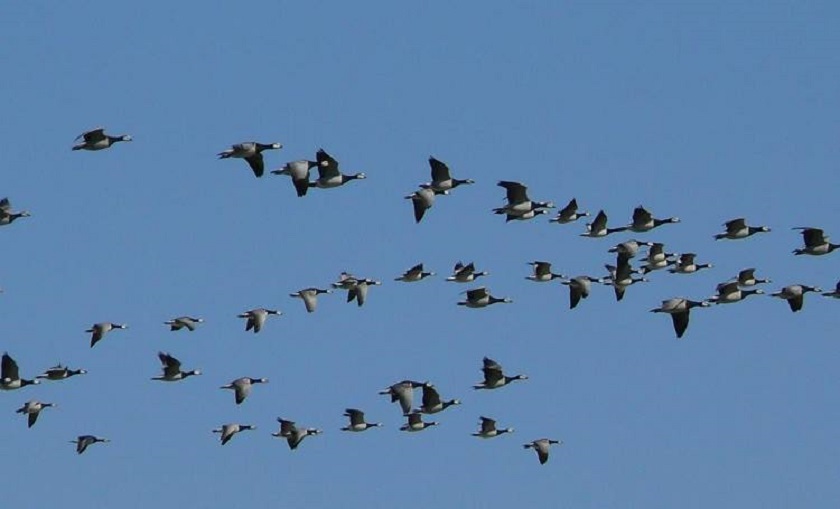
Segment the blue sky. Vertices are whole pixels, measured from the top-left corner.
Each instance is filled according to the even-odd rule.
[[[88,376],[0,394],[0,454],[15,460],[3,501],[10,507],[37,507],[33,492],[69,507],[179,505],[210,507],[296,504],[312,507],[400,507],[518,505],[529,507],[832,507],[840,502],[837,302],[809,294],[801,314],[768,297],[696,312],[683,340],[675,340],[669,318],[647,312],[669,296],[709,297],[717,284],[750,265],[773,280],[767,291],[795,282],[831,288],[840,276],[840,256],[793,257],[801,240],[791,226],[819,226],[840,237],[837,199],[840,9],[834,2],[587,2],[429,3],[265,2],[205,5],[14,2],[2,6],[2,194],[33,215],[0,229],[4,263],[0,269],[0,348],[15,356],[25,377],[60,362],[90,370]],[[716,265],[691,277],[656,273],[617,304],[608,286],[570,312],[565,286],[525,281],[531,260],[549,260],[564,274],[601,274],[609,247],[631,236],[582,239],[583,224],[557,226],[541,218],[508,224],[488,211],[501,204],[500,179],[523,181],[533,197],[563,203],[575,196],[584,210],[606,209],[612,225],[626,224],[638,203],[660,216],[678,215],[683,221],[639,236]],[[214,157],[234,142],[283,142],[284,150],[265,153],[268,170],[326,148],[348,172],[364,171],[369,178],[297,198],[287,177],[254,178],[245,162]],[[400,433],[400,412],[376,391],[404,378],[427,380],[464,404],[433,417],[442,425],[418,434]],[[334,281],[342,270],[383,280],[360,310],[341,294],[322,297],[318,311],[308,316],[289,292]],[[447,161],[454,175],[478,182],[439,199],[418,226],[404,197],[429,178],[428,155]],[[442,281],[457,260],[472,261],[492,274],[482,283],[515,303],[476,311],[455,305],[466,286]],[[531,379],[497,391],[472,391],[484,355]],[[69,151],[75,135],[100,125],[136,140],[99,153]],[[326,430],[293,451],[272,436],[278,415]],[[160,349],[205,373],[178,384],[154,383]],[[745,241],[714,242],[722,222],[741,215],[774,231]],[[246,332],[235,314],[259,305],[283,310],[258,336]],[[340,432],[345,407],[358,407],[386,427],[352,435]],[[240,408],[220,386],[239,376],[268,377]],[[31,430],[14,410],[30,398],[57,403]],[[565,440],[543,467],[521,444],[545,436]],[[516,432],[485,442],[471,437],[481,414]],[[85,329],[98,320],[129,323],[90,350]],[[222,448],[210,430],[227,421],[258,425]],[[186,313],[207,319],[195,333],[170,333],[161,322]],[[439,275],[416,285],[392,279],[420,260]],[[111,438],[78,457],[67,441],[84,432]]]

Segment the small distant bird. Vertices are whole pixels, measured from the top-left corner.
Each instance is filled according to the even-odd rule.
[[[57,380],[61,380],[78,375],[87,374],[86,369],[70,369],[65,366],[59,364],[48,369],[42,374],[35,377],[38,379]]]
[[[757,284],[769,283],[773,281],[767,278],[763,279],[758,278],[754,275],[756,268],[747,268],[740,271],[737,277],[738,282],[740,286],[749,287],[754,286]]]
[[[548,460],[550,446],[554,444],[563,445],[562,441],[552,439],[542,438],[522,446],[526,449],[533,448],[537,454],[540,464],[545,464]]]
[[[2,362],[0,362],[0,390],[14,390],[19,389],[28,385],[36,385],[41,382],[37,379],[33,380],[27,379],[21,379],[19,375],[19,368],[17,362],[7,353],[2,354]]]
[[[30,213],[27,211],[13,212],[11,203],[8,197],[4,197],[0,202],[0,226],[8,225],[22,217],[30,217]]]
[[[433,272],[428,272],[424,271],[424,267],[423,263],[419,263],[411,268],[404,272],[402,276],[395,278],[395,281],[410,282],[415,282],[420,281],[425,278],[430,276],[434,276],[436,274]]]
[[[505,433],[510,433],[514,431],[514,428],[510,427],[506,428],[496,428],[496,420],[482,416],[480,418],[481,422],[479,431],[471,435],[482,438],[493,438]]]
[[[810,292],[821,292],[821,288],[798,284],[784,286],[780,291],[771,293],[770,296],[771,296],[783,299],[787,301],[792,312],[797,312],[801,310],[804,302],[804,294]]]
[[[309,180],[311,169],[318,166],[318,162],[309,160],[299,160],[286,163],[281,169],[271,171],[272,174],[279,175],[287,175],[291,177],[293,185],[295,188],[297,196],[301,197],[305,196],[311,184]]]
[[[590,276],[583,275],[572,278],[567,281],[561,281],[562,284],[569,286],[570,296],[570,309],[573,309],[577,306],[581,299],[585,299],[589,296],[591,289],[591,283],[604,283],[603,279],[599,278],[595,278]]]
[[[226,385],[219,387],[222,389],[230,389],[234,390],[236,404],[239,405],[250,395],[253,385],[264,383],[268,383],[268,379],[262,378],[241,377]]]
[[[165,381],[169,382],[176,381],[180,381],[190,376],[202,374],[200,370],[182,371],[181,368],[181,362],[176,358],[167,353],[159,352],[158,357],[162,365],[163,372],[161,376],[153,377],[152,380]]]
[[[97,443],[107,443],[111,441],[106,438],[102,438],[91,435],[79,435],[76,440],[69,442],[76,444],[76,451],[78,455],[84,453],[88,446]]]
[[[664,249],[664,244],[660,243],[652,243],[649,248],[647,255],[644,260],[645,264],[640,269],[642,274],[646,274],[652,271],[663,269],[676,263],[676,261],[670,258],[676,255],[673,253],[666,253]]]
[[[622,300],[628,287],[634,284],[642,282],[646,282],[650,281],[646,277],[636,278],[632,277],[636,270],[632,268],[629,262],[625,261],[617,266],[605,265],[609,273],[608,276],[602,279],[603,284],[609,285],[613,286],[616,299],[617,302]]]
[[[464,283],[469,282],[473,282],[476,278],[489,275],[489,273],[485,271],[476,271],[475,268],[474,262],[465,265],[459,260],[455,265],[453,271],[453,275],[446,278],[446,281]]]
[[[469,308],[483,308],[496,303],[511,303],[514,301],[508,297],[502,298],[498,298],[491,295],[485,287],[480,287],[463,292],[461,293],[466,293],[466,300],[457,303],[458,305],[465,306]]]
[[[280,430],[276,433],[272,433],[272,436],[286,438],[288,445],[291,450],[295,450],[307,436],[320,434],[322,431],[316,428],[298,428],[294,422],[280,418],[277,419],[281,426]]]
[[[677,338],[681,338],[685,332],[689,324],[689,317],[690,309],[694,307],[708,307],[711,305],[706,301],[695,301],[683,298],[674,298],[663,300],[661,306],[650,310],[655,313],[666,313],[671,315],[673,325]]]
[[[710,263],[699,264],[695,263],[696,253],[682,253],[674,266],[668,270],[670,273],[679,274],[692,274],[702,269],[711,268],[714,266]]]
[[[551,270],[551,263],[543,261],[535,261],[527,263],[532,266],[533,271],[532,275],[526,276],[526,279],[537,282],[548,282],[554,279],[562,279],[567,277],[563,275],[554,273]]]
[[[221,433],[221,445],[223,446],[231,440],[235,434],[243,431],[256,429],[257,426],[241,424],[232,423],[228,424],[225,424],[218,428],[212,430],[213,433]]]
[[[437,193],[443,193],[451,190],[461,185],[475,184],[472,179],[455,179],[451,177],[449,168],[446,164],[432,156],[428,159],[431,169],[431,175],[432,181],[420,186],[423,187],[427,186]]]
[[[717,285],[717,294],[709,298],[708,301],[715,304],[725,304],[738,302],[746,298],[747,296],[764,294],[764,291],[760,289],[741,289],[739,286],[739,282],[737,280],[724,282]]]
[[[343,431],[359,432],[367,430],[373,427],[381,427],[382,423],[371,423],[365,422],[365,416],[363,411],[353,408],[349,408],[345,410],[344,416],[349,418],[349,425],[340,429]]]
[[[680,219],[676,217],[661,219],[654,218],[650,212],[640,205],[634,209],[631,223],[628,227],[629,230],[639,233],[649,231],[664,224],[675,223],[679,223]]]
[[[241,143],[233,144],[230,149],[225,150],[217,154],[219,159],[235,158],[244,159],[247,161],[255,176],[259,178],[263,176],[264,172],[264,161],[262,152],[266,150],[273,150],[280,149],[284,146],[279,143],[271,143],[267,144],[256,142],[243,142]]]
[[[623,260],[628,260],[635,257],[639,251],[640,247],[645,246],[649,247],[653,246],[653,242],[646,242],[633,239],[618,244],[608,250],[608,252],[617,254]]]
[[[419,408],[412,411],[427,414],[432,414],[440,412],[453,405],[460,405],[461,403],[459,399],[442,400],[437,390],[433,385],[426,385],[422,386],[423,395],[422,396],[422,406]]]
[[[83,133],[75,138],[74,142],[82,139],[82,142],[74,145],[71,150],[84,150],[95,151],[105,149],[111,147],[114,143],[121,142],[128,142],[132,141],[131,135],[112,136],[104,134],[104,128],[100,127]]]
[[[194,331],[198,325],[204,322],[203,318],[187,316],[181,316],[164,322],[164,324],[170,326],[170,331],[177,331],[185,328],[189,331]]]
[[[572,198],[566,206],[559,211],[556,217],[549,220],[549,222],[554,222],[560,224],[565,224],[573,222],[583,217],[587,217],[591,214],[587,212],[578,212],[578,205],[576,199]]]
[[[492,210],[494,213],[515,216],[531,213],[537,209],[554,208],[553,202],[546,202],[532,201],[528,196],[527,191],[527,187],[518,182],[510,181],[500,181],[496,184],[501,187],[505,188],[507,205]]]
[[[507,385],[511,382],[519,380],[527,380],[528,376],[521,374],[513,376],[508,376],[504,375],[502,366],[495,361],[487,357],[484,357],[482,370],[484,377],[483,381],[473,386],[474,389],[496,389]]]
[[[593,221],[586,225],[587,231],[580,235],[585,237],[596,238],[603,237],[613,233],[621,232],[627,230],[627,227],[608,228],[607,225],[608,218],[604,211],[600,210]]]
[[[339,162],[322,149],[320,149],[316,152],[317,168],[320,176],[309,186],[324,189],[338,187],[352,180],[359,179],[366,179],[365,173],[358,173],[350,175],[346,174],[342,174],[339,170]]]
[[[823,296],[835,298],[840,299],[840,281],[838,281],[834,290],[829,292],[822,293]]]
[[[104,338],[105,334],[115,329],[126,329],[128,325],[108,322],[101,322],[93,325],[88,329],[85,332],[91,333],[90,347],[92,348],[95,344]]]
[[[400,431],[415,432],[421,431],[429,427],[434,426],[439,424],[435,421],[427,422],[422,422],[422,413],[414,412],[407,415],[407,423],[400,427]]]
[[[339,281],[332,284],[333,288],[348,290],[347,301],[349,303],[355,300],[360,308],[366,301],[369,286],[376,286],[381,285],[380,281],[367,278],[358,278],[347,272],[342,272]]]
[[[796,249],[792,252],[796,255],[802,255],[804,254],[818,256],[830,253],[839,248],[840,244],[835,244],[831,243],[829,237],[825,236],[823,229],[808,227],[798,227],[794,230],[801,230],[804,244],[804,248]]]
[[[432,207],[434,203],[436,194],[448,194],[450,191],[435,191],[429,186],[425,185],[413,193],[404,197],[406,199],[410,199],[412,202],[415,221],[418,225],[424,216],[426,211]]]
[[[56,406],[52,403],[45,403],[34,400],[30,400],[24,404],[21,408],[17,409],[16,413],[24,414],[28,416],[28,427],[31,428],[36,422],[40,413],[45,408]]]
[[[739,239],[744,239],[757,233],[770,232],[770,228],[763,226],[747,226],[745,218],[737,218],[728,221],[723,225],[726,230],[724,233],[717,234],[714,236],[715,240],[728,239],[736,240]]]
[[[379,391],[379,395],[389,395],[391,402],[399,402],[403,415],[408,415],[411,411],[413,399],[413,389],[430,385],[428,382],[419,382],[411,380],[403,380],[392,385],[386,389]]]
[[[322,294],[329,294],[333,291],[329,289],[322,289],[312,287],[303,289],[295,293],[291,293],[290,297],[303,299],[307,312],[311,313],[315,311],[317,307],[317,295]]]
[[[280,311],[271,309],[257,308],[238,314],[237,317],[246,319],[245,331],[249,331],[253,330],[255,334],[260,332],[268,317],[272,315],[278,316],[282,314]]]

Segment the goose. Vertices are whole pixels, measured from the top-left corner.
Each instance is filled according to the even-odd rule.
[[[132,137],[128,135],[115,136],[105,135],[104,128],[100,127],[95,129],[85,132],[76,137],[74,141],[83,140],[79,143],[75,144],[72,148],[73,151],[80,150],[84,150],[95,151],[105,149],[111,147],[114,143],[121,142],[128,142],[132,141]]]
[[[415,221],[418,225],[424,216],[426,211],[432,207],[434,203],[436,194],[449,194],[449,191],[436,191],[425,183],[420,189],[409,195],[407,195],[403,198],[412,200]]]
[[[525,277],[526,279],[537,282],[548,282],[554,279],[565,279],[566,276],[554,273],[551,270],[551,263],[543,261],[535,261],[527,263],[532,266],[533,272],[531,275]]]
[[[542,438],[523,445],[525,449],[533,448],[537,454],[540,464],[545,464],[548,460],[550,446],[555,444],[562,445],[562,441],[546,438]]]
[[[317,295],[322,294],[329,294],[333,291],[329,289],[321,289],[313,287],[302,289],[295,293],[291,293],[290,297],[303,299],[307,312],[311,313],[315,311],[317,306]]]
[[[513,376],[508,376],[504,375],[502,366],[495,361],[487,357],[484,357],[482,371],[484,375],[484,380],[472,386],[475,390],[483,389],[496,389],[507,385],[513,381],[529,379],[527,375],[521,374]]]
[[[422,413],[414,412],[407,415],[407,423],[399,428],[401,431],[414,432],[418,432],[423,430],[429,427],[438,425],[438,423],[434,421],[426,422],[422,422]]]
[[[103,438],[91,435],[79,435],[76,440],[69,442],[76,444],[76,451],[78,455],[84,453],[88,446],[92,445],[96,443],[107,443],[111,441],[107,438]]]
[[[259,308],[255,308],[244,312],[237,315],[238,318],[246,319],[245,331],[249,331],[253,330],[255,334],[260,332],[268,317],[272,315],[278,316],[282,315],[282,312],[273,309]]]
[[[755,226],[746,226],[746,218],[738,218],[727,221],[724,225],[726,232],[714,235],[715,240],[728,239],[736,240],[737,239],[744,239],[757,233],[770,232],[770,228],[763,226],[753,227]]]
[[[593,221],[593,222],[586,224],[587,230],[585,233],[580,234],[580,236],[594,238],[604,237],[610,234],[624,231],[628,229],[627,227],[607,228],[607,222],[608,218],[604,211],[600,210]]]
[[[288,445],[291,450],[295,450],[307,436],[320,434],[322,431],[316,428],[298,428],[294,422],[277,417],[277,421],[281,424],[280,430],[271,435],[280,438],[286,438]]]
[[[723,304],[734,303],[742,300],[751,295],[757,295],[764,294],[764,291],[760,289],[740,289],[738,281],[728,281],[717,285],[717,294],[709,298],[708,301],[717,304]]]
[[[319,177],[314,182],[309,184],[310,186],[325,189],[337,187],[356,179],[366,179],[365,173],[358,173],[351,175],[342,174],[339,170],[339,162],[322,149],[319,149],[316,154],[316,159],[318,163],[318,167]]]
[[[472,433],[472,436],[483,438],[493,438],[505,433],[511,433],[515,429],[510,427],[506,428],[496,428],[496,420],[482,416],[480,418],[481,422],[479,431],[475,433]]]
[[[264,161],[262,152],[266,150],[273,150],[280,149],[284,146],[279,143],[268,143],[268,144],[250,141],[234,144],[229,148],[217,154],[219,159],[235,158],[246,159],[256,178],[262,177],[264,173]]]
[[[569,308],[573,309],[577,306],[581,299],[585,299],[589,296],[591,289],[591,283],[603,283],[603,279],[585,275],[581,275],[570,279],[567,281],[561,281],[561,284],[569,286],[570,296],[570,304]]]
[[[28,427],[31,428],[36,422],[40,413],[44,408],[55,407],[55,404],[41,402],[34,400],[30,400],[24,404],[21,408],[17,409],[16,413],[24,414],[28,416]]]
[[[298,197],[302,197],[306,195],[310,185],[309,176],[310,178],[310,170],[318,165],[318,161],[304,160],[287,162],[281,169],[271,171],[272,174],[279,175],[286,175],[290,176]]]
[[[236,404],[239,405],[249,396],[253,385],[263,383],[268,383],[268,379],[262,378],[241,377],[226,385],[219,387],[222,389],[230,389],[234,390]]]
[[[646,274],[652,271],[663,269],[676,263],[676,260],[669,259],[675,254],[671,253],[666,253],[664,249],[664,244],[660,243],[652,243],[649,247],[648,252],[644,260],[645,264],[640,268],[641,274]]]
[[[669,269],[669,273],[680,274],[689,274],[694,273],[702,269],[711,268],[714,266],[710,263],[698,264],[695,263],[696,253],[684,253],[680,255],[678,262],[673,267]]]
[[[58,380],[62,380],[73,376],[87,374],[87,370],[83,369],[70,369],[65,366],[59,364],[48,369],[42,374],[37,376],[36,379]]]
[[[675,223],[679,223],[680,219],[677,217],[673,217],[661,219],[654,218],[650,212],[640,205],[633,210],[632,223],[628,225],[628,229],[634,232],[641,233],[649,231],[664,224]]]
[[[420,281],[425,278],[430,276],[434,276],[436,274],[433,272],[428,272],[424,271],[424,263],[420,263],[403,272],[402,276],[395,278],[395,281],[408,282],[415,282]]]
[[[773,282],[767,278],[764,279],[756,278],[754,273],[756,269],[754,268],[747,268],[740,271],[737,277],[738,282],[740,286],[751,287],[757,284],[768,283]]]
[[[840,281],[838,281],[834,290],[829,292],[826,292],[822,293],[823,296],[828,297],[836,298],[840,299]]]
[[[342,272],[339,281],[332,284],[333,288],[348,290],[347,302],[356,301],[360,308],[365,302],[369,286],[374,286],[381,285],[381,281],[365,278],[358,278],[346,272]]]
[[[489,273],[485,271],[481,271],[479,272],[475,271],[475,266],[473,261],[466,265],[459,261],[454,266],[453,271],[453,275],[446,278],[446,281],[464,283],[475,281],[476,278],[489,275]]]
[[[421,186],[427,186],[436,192],[442,192],[449,191],[461,185],[475,184],[472,179],[455,179],[451,177],[449,168],[446,164],[432,156],[428,159],[431,169],[431,175],[432,181]]]
[[[479,287],[461,293],[466,293],[466,300],[457,303],[458,305],[465,306],[469,308],[483,308],[496,303],[511,303],[514,301],[509,298],[497,298],[491,295],[485,287]]]
[[[349,425],[340,429],[343,431],[359,432],[367,430],[374,427],[381,427],[383,423],[371,423],[365,422],[365,416],[363,411],[352,408],[346,408],[344,415],[349,418]]]
[[[508,181],[500,181],[496,184],[501,187],[505,188],[507,204],[505,206],[493,209],[493,212],[497,214],[503,214],[515,216],[533,212],[537,209],[554,208],[553,202],[544,202],[532,201],[528,196],[527,191],[527,187],[518,182]]]
[[[804,294],[810,292],[821,292],[821,288],[798,284],[784,286],[780,291],[771,293],[770,296],[771,296],[783,299],[787,301],[792,312],[797,312],[801,310],[804,302]]]
[[[128,325],[108,322],[102,322],[100,323],[95,323],[88,329],[85,332],[91,333],[90,347],[92,348],[96,343],[103,339],[105,335],[112,330],[119,329],[126,329]]]
[[[223,446],[231,440],[234,435],[242,431],[251,430],[255,430],[257,426],[244,424],[230,423],[229,424],[225,424],[218,428],[212,430],[213,433],[220,433],[221,446]]]
[[[28,385],[38,385],[40,382],[37,378],[33,380],[19,378],[19,368],[17,362],[7,353],[2,354],[2,362],[0,362],[0,390],[12,390],[19,389]]]
[[[411,411],[413,399],[413,389],[430,385],[428,382],[420,382],[409,380],[403,380],[392,385],[386,389],[379,391],[379,395],[389,395],[391,402],[399,402],[403,415],[408,415]]]
[[[840,244],[834,244],[829,241],[829,237],[825,236],[823,229],[808,227],[798,227],[793,230],[801,230],[801,232],[805,246],[804,248],[796,249],[792,252],[796,255],[802,255],[804,254],[818,256],[827,254],[832,252],[836,249],[840,248]]]
[[[460,405],[461,403],[459,399],[443,400],[441,399],[439,394],[435,387],[431,385],[425,385],[421,387],[423,392],[422,399],[422,404],[420,408],[413,410],[413,412],[418,413],[431,414],[438,413],[453,405]]]
[[[615,295],[617,301],[622,301],[627,288],[635,283],[650,282],[646,277],[634,278],[633,275],[635,271],[628,262],[625,261],[617,266],[605,265],[609,273],[607,277],[602,279],[603,284],[613,286]]]
[[[197,375],[201,375],[201,370],[181,371],[181,362],[176,358],[167,353],[159,352],[158,357],[162,365],[163,372],[161,376],[151,378],[152,380],[172,382],[175,381],[180,381],[190,376]]]
[[[28,211],[12,212],[12,206],[8,197],[4,197],[0,202],[0,226],[8,225],[22,217],[30,217],[31,214]]]
[[[578,206],[576,198],[572,198],[567,205],[558,212],[557,216],[548,221],[560,224],[565,224],[573,222],[583,217],[587,217],[591,214],[587,212],[578,212]]]
[[[522,221],[529,220],[534,218],[538,215],[548,214],[549,210],[545,208],[541,208],[537,209],[533,209],[524,213],[520,214],[514,214],[506,213],[506,223],[516,220],[517,221]]]
[[[634,239],[632,239],[618,244],[610,248],[608,252],[616,254],[624,259],[628,260],[636,256],[641,246],[645,246],[649,247],[654,246],[652,242],[639,241]]]
[[[663,301],[660,307],[649,310],[655,313],[666,313],[671,315],[675,332],[677,338],[682,338],[689,324],[689,319],[690,309],[694,307],[708,307],[711,305],[706,301],[696,301],[683,298],[672,298]]]
[[[194,331],[198,325],[204,322],[203,318],[187,316],[181,316],[164,322],[164,324],[170,326],[170,331],[178,331],[185,328],[189,331]]]

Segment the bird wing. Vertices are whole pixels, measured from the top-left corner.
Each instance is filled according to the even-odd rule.
[[[815,228],[805,227],[807,228],[801,228],[802,232],[803,240],[806,247],[814,247],[822,245],[826,243],[823,229]]]
[[[76,138],[76,140],[83,138],[85,142],[91,144],[105,139],[104,128],[100,127],[83,133]]]
[[[339,162],[322,149],[319,149],[316,154],[316,159],[318,164],[319,179],[329,179],[339,175]]]
[[[15,360],[6,353],[4,353],[2,357],[2,362],[0,366],[0,374],[3,380],[15,380],[19,379],[19,369],[17,364]]]
[[[496,421],[493,419],[481,416],[483,417],[480,417],[481,421],[481,433],[485,434],[493,432],[496,428]]]
[[[433,182],[439,182],[448,180],[451,178],[449,169],[447,165],[433,157],[429,157],[429,163],[431,167],[431,174]]]
[[[607,216],[603,210],[600,210],[591,224],[590,231],[597,231],[605,228],[607,224]]]
[[[671,314],[673,325],[677,338],[681,338],[686,330],[688,326],[689,322],[689,311],[687,308],[684,312],[674,313]]]
[[[510,205],[529,201],[527,194],[527,187],[518,182],[508,181],[499,181],[497,185],[506,189],[506,198]]]
[[[441,404],[441,400],[439,394],[435,388],[428,385],[424,385],[422,391],[423,389],[422,401],[423,407],[428,408],[432,408],[437,406]]]
[[[632,220],[633,224],[641,226],[646,224],[652,221],[652,214],[648,211],[642,206],[639,206],[634,209]]]
[[[245,158],[252,170],[255,176],[259,178],[263,176],[264,172],[264,160],[262,155],[260,152],[256,152],[256,153],[250,156]]]
[[[727,221],[724,225],[726,228],[728,233],[735,233],[740,230],[746,227],[746,218],[737,218]]]

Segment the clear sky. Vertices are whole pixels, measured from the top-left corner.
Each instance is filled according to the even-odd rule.
[[[840,158],[840,6],[835,2],[438,2],[267,2],[4,2],[0,12],[2,182],[0,194],[33,215],[0,229],[0,349],[13,355],[28,378],[59,362],[88,369],[89,375],[0,394],[0,454],[5,460],[3,507],[29,508],[60,501],[64,507],[402,507],[570,507],[581,508],[836,507],[840,502],[840,399],[837,382],[839,302],[809,294],[801,314],[769,296],[695,312],[685,338],[676,340],[668,317],[647,312],[666,297],[710,297],[716,285],[750,266],[774,280],[767,292],[795,282],[832,288],[840,276],[840,256],[793,257],[802,240],[792,226],[820,226],[840,239],[837,169]],[[528,261],[549,260],[561,273],[602,275],[609,247],[632,236],[582,239],[583,224],[550,225],[545,217],[507,224],[489,211],[503,202],[499,179],[525,182],[533,198],[563,203],[575,196],[585,211],[607,210],[611,225],[626,225],[636,204],[683,221],[637,237],[666,243],[668,251],[696,252],[716,267],[687,277],[654,272],[651,283],[632,287],[620,304],[604,286],[571,312],[565,286],[527,282]],[[348,172],[364,171],[369,178],[298,199],[287,176],[254,178],[244,161],[215,158],[234,142],[283,142],[284,150],[265,153],[268,170],[326,148]],[[463,404],[433,417],[441,425],[417,434],[400,433],[401,412],[376,392],[403,378],[427,380]],[[323,297],[311,316],[287,294],[303,287],[328,285],[344,270],[382,280],[361,310],[338,294]],[[429,178],[428,156],[447,161],[455,176],[477,182],[439,199],[418,226],[404,197]],[[476,311],[454,305],[469,286],[443,282],[456,260],[472,261],[492,274],[481,283],[515,303]],[[531,379],[496,391],[472,391],[484,355]],[[75,135],[100,125],[135,139],[101,152],[70,151]],[[272,436],[278,415],[326,431],[293,451]],[[154,383],[161,349],[205,374],[176,384]],[[713,241],[724,220],[743,216],[774,231],[743,241]],[[235,314],[259,305],[284,311],[258,335],[248,334]],[[345,407],[359,407],[386,426],[360,434],[340,433]],[[220,386],[240,376],[268,377],[239,408]],[[14,410],[30,398],[56,403],[31,430]],[[543,467],[522,444],[542,436],[564,440]],[[482,414],[516,432],[487,441],[471,437]],[[222,448],[211,429],[228,421],[257,425]],[[129,323],[90,349],[86,328],[99,320]],[[184,313],[206,318],[197,331],[171,333],[161,322]],[[421,260],[439,275],[414,285],[392,279]],[[68,442],[84,432],[112,439],[77,456]]]

